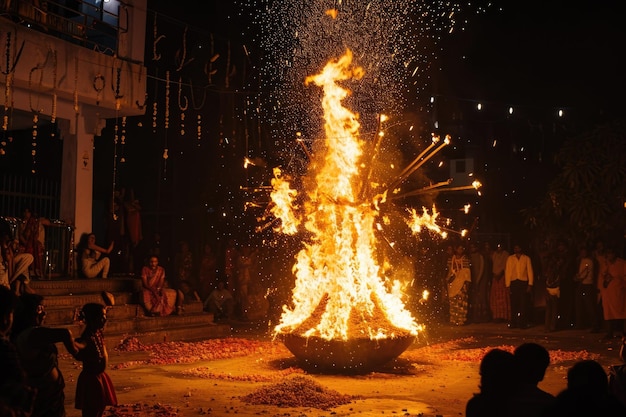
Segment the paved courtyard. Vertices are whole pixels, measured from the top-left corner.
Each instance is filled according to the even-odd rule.
[[[604,340],[602,335],[583,330],[572,330],[544,333],[542,325],[523,330],[506,328],[506,324],[487,323],[453,327],[446,324],[429,326],[419,339],[396,359],[370,372],[354,375],[305,373],[290,351],[279,341],[273,341],[267,325],[256,323],[234,323],[231,338],[194,343],[167,343],[148,346],[132,346],[132,340],[127,340],[126,348],[110,351],[109,373],[115,384],[120,405],[108,411],[111,416],[167,416],[226,415],[249,416],[382,416],[386,415],[421,416],[463,416],[465,403],[479,387],[478,365],[483,354],[493,346],[509,349],[528,341],[541,343],[551,351],[552,363],[540,387],[555,394],[565,387],[567,370],[576,360],[592,358],[605,365],[618,364],[620,339]],[[68,417],[78,417],[81,413],[73,408],[75,384],[81,364],[62,354],[61,366],[67,382],[66,395]]]

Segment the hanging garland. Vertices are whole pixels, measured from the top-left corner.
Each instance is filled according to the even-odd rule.
[[[51,122],[52,124],[56,124],[57,108],[57,63],[58,65],[57,58],[57,52],[55,49],[52,53],[53,63],[53,92],[52,99]]]
[[[165,103],[165,117],[164,121],[165,133],[165,143],[163,155],[164,164],[163,175],[163,179],[167,181],[167,171],[168,149],[168,140],[169,118],[169,113],[170,91],[170,72],[166,70],[166,80]]]
[[[197,107],[194,95],[194,89],[192,80],[190,80],[190,89],[191,99],[192,105],[194,110],[201,110],[204,106],[206,100],[207,94],[207,93],[206,89],[202,88],[203,95],[201,103]]]
[[[218,52],[216,55],[214,48],[214,38],[212,33],[210,36],[210,53],[211,57],[207,63],[205,64],[204,71],[207,77],[208,85],[213,85],[212,76],[217,73],[217,69],[213,69],[213,65],[220,56]]]
[[[202,137],[202,117],[200,113],[198,113],[197,118],[197,146],[200,146],[200,142]]]
[[[157,123],[158,109],[158,105],[157,101],[158,97],[159,86],[158,82],[155,82],[155,86],[154,99],[152,106],[152,130],[153,134],[156,134]],[[158,75],[158,68],[157,71],[157,77]]]
[[[180,61],[178,67],[175,71],[179,72],[187,65],[196,59],[193,57],[186,61],[187,51],[187,44],[186,40],[187,36],[188,26],[185,26],[185,28],[183,34],[183,40],[182,53],[180,50],[176,52],[176,61]],[[178,58],[180,55],[180,59]]]
[[[75,70],[74,79],[74,83],[73,104],[73,108],[76,116],[80,115],[79,114],[79,103],[78,86],[79,76],[78,78],[79,66],[79,61],[77,56],[75,59],[75,67],[74,72]]]
[[[152,60],[155,61],[159,61],[161,58],[161,54],[157,54],[157,46],[158,42],[167,37],[164,35],[157,36],[157,31],[158,33],[157,26],[158,16],[156,12],[154,16],[153,31],[153,55]]]
[[[36,173],[36,164],[37,162],[36,157],[38,129],[38,122],[39,118],[37,113],[34,113],[33,116],[32,140],[31,143],[31,154],[32,162],[31,173],[34,174]]]
[[[182,95],[182,77],[179,77],[178,88],[178,105],[180,112],[180,132],[181,136],[185,136],[185,123],[184,125],[185,117],[185,112],[188,108],[188,100],[186,96]],[[184,105],[182,103],[184,99]]]
[[[113,165],[112,186],[111,210],[114,221],[118,219],[118,215],[116,211],[114,206],[115,202],[115,197],[117,181],[117,168],[119,133],[119,119],[120,101],[121,95],[119,94],[120,88],[121,79],[120,74],[120,68],[118,68],[115,87],[114,86],[115,98],[115,103],[116,115],[114,129],[114,140]],[[124,125],[125,123],[125,117],[124,119]]]
[[[119,110],[120,106],[120,102],[119,99],[124,97],[124,96],[120,94],[121,76],[121,66],[117,66],[119,67],[115,68],[116,74],[116,79],[115,88],[113,88],[113,84],[111,84],[111,87],[114,93],[114,97],[116,100],[116,110]],[[113,77],[113,66],[111,70],[112,72],[112,79]]]
[[[99,107],[100,104],[101,94],[105,86],[105,79],[103,75],[101,74],[97,74],[94,78],[93,83],[93,87],[96,92],[96,103]]]
[[[40,93],[43,81],[43,73],[42,69],[46,66],[51,53],[49,51],[43,64],[38,64],[30,70],[28,83],[29,97],[29,104],[30,108],[33,113],[33,122],[31,146],[31,157],[32,161],[31,172],[34,175],[37,171],[36,165],[37,163],[37,146],[38,128],[39,114],[43,111],[39,107],[39,101]],[[34,108],[32,104],[32,76],[35,71],[40,71],[39,85],[37,95],[37,108]]]

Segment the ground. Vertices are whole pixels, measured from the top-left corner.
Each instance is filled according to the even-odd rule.
[[[488,323],[455,327],[445,324],[431,326],[399,357],[373,371],[354,375],[319,374],[305,372],[291,353],[281,342],[273,340],[267,326],[261,323],[233,323],[233,337],[194,343],[165,343],[141,347],[130,338],[122,348],[110,351],[109,373],[116,387],[119,405],[107,410],[107,414],[120,417],[135,416],[194,416],[198,415],[277,416],[383,416],[388,414],[407,416],[463,416],[466,402],[479,387],[478,365],[485,352],[492,347],[511,349],[523,342],[531,341],[543,344],[550,351],[552,363],[539,387],[555,394],[565,387],[567,369],[579,359],[596,359],[607,368],[612,364],[619,364],[620,339],[603,340],[603,335],[582,330],[567,330],[545,334],[541,325],[524,330],[507,328],[506,324]],[[63,353],[60,365],[66,379],[66,406],[68,417],[77,417],[81,415],[73,406],[75,385],[80,369],[80,363]]]

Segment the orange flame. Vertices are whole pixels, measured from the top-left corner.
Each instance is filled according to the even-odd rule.
[[[289,235],[293,235],[297,233],[300,222],[295,216],[294,211],[290,208],[297,209],[292,203],[297,195],[297,191],[290,188],[290,184],[282,177],[280,168],[274,168],[274,178],[270,181],[273,189],[270,195],[272,199],[275,203],[270,210],[275,217],[281,219],[281,224],[273,229]]]
[[[352,66],[352,52],[348,50],[340,59],[328,62],[321,73],[306,78],[306,84],[313,83],[323,89],[322,104],[325,122],[325,146],[316,155],[316,163],[312,164],[314,178],[304,184],[307,199],[302,208],[304,212],[304,226],[312,237],[297,255],[293,271],[296,277],[291,306],[284,306],[280,322],[275,328],[275,333],[298,333],[306,337],[316,336],[329,340],[345,340],[355,337],[377,339],[406,334],[416,335],[421,328],[404,305],[401,282],[385,279],[383,270],[377,263],[375,224],[378,216],[376,201],[365,201],[359,197],[364,176],[361,160],[364,144],[359,138],[358,116],[342,105],[342,100],[351,93],[340,86],[337,82],[363,77],[363,68]],[[277,198],[289,194],[279,188],[285,185],[277,181],[272,184],[277,191],[271,196],[278,207],[273,214],[281,216],[282,223],[288,223],[293,209],[290,198]]]

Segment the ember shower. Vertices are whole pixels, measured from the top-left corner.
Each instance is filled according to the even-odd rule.
[[[278,167],[274,171],[271,212],[280,222],[274,229],[292,235],[305,228],[306,236],[293,268],[296,277],[291,306],[284,306],[280,322],[275,328],[275,334],[302,336],[307,342],[293,342],[286,338],[285,343],[295,355],[302,354],[314,363],[323,360],[320,348],[332,356],[330,367],[357,367],[370,360],[358,353],[372,350],[372,345],[348,343],[352,340],[376,341],[377,346],[389,340],[403,340],[396,346],[387,345],[395,357],[405,349],[422,328],[405,308],[400,283],[386,276],[379,250],[383,237],[376,231],[390,222],[380,210],[392,188],[379,177],[380,164],[376,157],[381,151],[385,114],[401,114],[408,88],[419,94],[419,77],[427,72],[431,60],[425,43],[434,41],[439,31],[453,26],[453,21],[437,22],[454,16],[454,8],[447,10],[413,1],[326,1],[292,2],[265,2],[265,11],[259,19],[267,30],[261,40],[271,64],[265,66],[267,97],[269,123],[279,126],[280,135],[300,142],[309,156],[308,165],[297,188],[291,186],[292,172],[284,175]],[[316,344],[319,340],[347,342],[337,350],[337,345]],[[316,340],[313,356],[305,351],[311,338]],[[413,223],[420,223],[420,216],[413,211]],[[437,218],[425,215],[424,225]],[[382,352],[386,360],[390,359],[389,352]]]
[[[454,30],[462,30],[465,20],[462,16],[484,11],[478,6],[447,1],[395,0],[241,0],[242,8],[250,10],[258,33],[255,43],[261,46],[264,59],[261,69],[262,103],[260,110],[267,125],[273,127],[275,141],[291,140],[298,131],[305,139],[318,137],[322,132],[319,90],[304,87],[303,79],[320,70],[329,59],[340,57],[348,48],[353,52],[355,61],[365,72],[363,79],[351,86],[352,95],[346,104],[360,115],[362,132],[374,132],[377,128],[377,115],[383,112],[389,113],[402,111],[413,97],[421,95],[429,84],[430,74],[440,47],[439,40]],[[337,18],[328,18],[328,10],[337,10]]]

